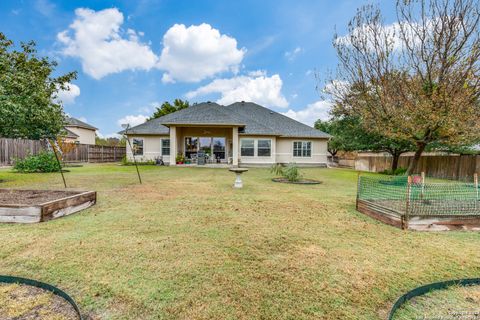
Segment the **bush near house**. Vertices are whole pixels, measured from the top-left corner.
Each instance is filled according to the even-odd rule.
[[[18,159],[15,160],[14,169],[18,172],[26,173],[45,172],[56,172],[60,171],[61,167],[57,161],[54,152],[47,152],[43,151],[36,155],[31,155],[22,160]]]

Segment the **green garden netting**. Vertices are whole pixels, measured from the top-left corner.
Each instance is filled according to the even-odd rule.
[[[408,184],[408,176],[360,176],[358,182],[358,199],[367,201],[397,212],[401,215],[430,216],[480,216],[480,197],[478,185],[474,183],[455,181],[450,180],[428,179],[423,183],[420,176],[416,176],[412,177],[412,183]]]

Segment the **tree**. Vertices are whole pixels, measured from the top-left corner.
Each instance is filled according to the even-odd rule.
[[[455,146],[469,144],[480,137],[480,2],[473,0],[397,0],[397,22],[385,27],[380,11],[372,6],[361,7],[349,25],[349,35],[342,37],[335,35],[333,42],[339,61],[336,77],[330,79],[326,89],[336,103],[336,112],[360,116],[366,130],[389,138],[409,141],[415,145],[415,155],[408,169],[409,174],[413,172],[423,151],[431,144],[437,143]]]
[[[63,129],[64,123],[64,116],[62,104],[57,101],[58,90],[68,90],[68,83],[76,77],[76,72],[71,72],[58,77],[53,77],[57,63],[46,57],[38,57],[34,42],[20,43],[21,50],[15,49],[13,42],[0,32],[0,136],[12,138],[39,139],[55,139]]]
[[[355,116],[338,115],[334,115],[330,120],[326,121],[317,120],[315,123],[315,128],[333,135],[328,144],[328,151],[334,156],[339,151],[368,151],[379,152],[381,151],[389,153],[392,157],[392,172],[398,168],[399,158],[403,152],[411,151],[414,147],[409,141],[393,139],[365,130],[360,118]]]
[[[95,143],[96,145],[105,146],[119,146],[123,147],[126,146],[126,139],[123,137],[119,138],[113,137],[102,138],[97,135],[96,135],[95,139]]]
[[[168,114],[184,109],[189,107],[190,105],[188,101],[184,101],[180,99],[175,99],[173,103],[173,105],[166,101],[159,107],[158,106],[152,116],[147,120],[149,120],[161,117]]]

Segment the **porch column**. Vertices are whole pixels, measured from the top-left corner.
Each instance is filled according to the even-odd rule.
[[[238,166],[238,158],[239,142],[238,127],[233,127],[232,142],[232,148],[233,146],[232,154],[233,162],[232,160],[232,165],[234,166]]]
[[[169,130],[170,132],[170,164],[168,165],[172,166],[176,165],[177,146],[177,142],[176,127],[174,126],[170,126]]]

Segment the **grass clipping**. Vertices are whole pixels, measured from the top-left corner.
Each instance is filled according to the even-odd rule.
[[[31,320],[35,319],[46,320],[78,320],[76,312],[70,304],[60,297],[42,289],[26,285],[14,284],[0,284],[0,319],[8,320],[12,319],[19,320]]]

